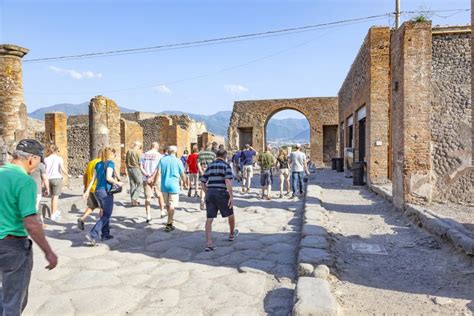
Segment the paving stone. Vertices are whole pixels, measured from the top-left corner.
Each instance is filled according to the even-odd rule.
[[[298,257],[298,263],[309,263],[315,265],[323,264],[330,265],[332,264],[333,260],[333,259],[329,252],[328,252],[324,250],[311,248],[301,248]]]
[[[241,241],[239,240],[234,243],[233,243],[232,247],[236,249],[242,250],[249,249],[260,249],[264,246],[263,245],[261,242],[257,241]]]
[[[77,247],[71,247],[62,249],[59,253],[73,259],[85,259],[100,256],[105,254],[110,251],[109,250],[109,249],[106,245],[100,244],[98,246],[92,247],[88,247],[85,243],[83,246]],[[85,242],[85,237],[84,240]]]
[[[290,264],[277,264],[272,270],[272,274],[276,276],[276,277],[280,279],[283,278],[287,278],[293,281],[296,277],[296,273],[294,265]]]
[[[270,252],[279,253],[294,254],[296,250],[296,249],[295,245],[292,245],[284,243],[280,243],[272,245],[266,249],[270,251]]]
[[[275,263],[270,261],[262,260],[251,259],[240,264],[239,269],[238,267],[239,272],[245,272],[246,268],[256,269],[261,271],[268,272],[274,267]],[[248,269],[247,272],[249,271]]]
[[[111,270],[115,269],[119,267],[119,262],[101,258],[94,258],[92,259],[76,261],[70,266],[75,266],[88,270]]]
[[[58,296],[52,296],[48,299],[38,308],[36,312],[31,315],[37,314],[40,315],[74,315],[76,311],[70,299],[68,299],[67,295],[62,295]]]
[[[218,278],[217,280],[223,281],[225,285],[238,292],[244,293],[248,295],[255,296],[259,296],[264,292],[266,281],[266,277],[262,275],[258,274],[238,273],[240,274],[235,274]]]
[[[323,249],[327,249],[329,248],[329,244],[327,240],[324,236],[315,236],[310,235],[303,237],[300,243],[300,247],[315,248]]]
[[[180,248],[175,247],[168,250],[162,254],[160,254],[160,257],[177,260],[183,261],[187,261],[191,259],[192,255],[192,254],[191,250]]]
[[[296,289],[296,302],[293,311],[293,315],[298,316],[321,315],[325,315],[330,316],[335,315],[339,315],[339,307],[331,292],[329,283],[325,280],[317,278],[307,277],[299,277]]]
[[[114,286],[121,284],[121,280],[116,276],[109,272],[90,270],[84,270],[76,273],[72,276],[64,281],[63,285],[61,287],[62,290],[74,290],[90,288],[99,287],[105,285],[113,287]]]
[[[49,271],[44,269],[44,267],[42,264],[41,269],[43,271],[38,271],[38,273],[35,273],[35,278],[38,280],[43,281],[45,282],[58,280],[66,277],[70,274],[71,274],[73,270],[68,268],[61,267],[61,268],[57,267],[53,270]]]
[[[316,278],[327,279],[329,278],[330,272],[329,268],[325,265],[318,265],[314,270],[311,275],[312,276]]]
[[[158,266],[159,266],[159,262],[155,261],[137,262],[139,263],[131,261],[134,263],[130,265],[121,266],[117,269],[113,271],[114,274],[119,276],[122,275],[132,275],[136,273],[138,271],[141,273],[145,273],[148,271],[152,270]]]
[[[175,289],[164,289],[166,290],[158,291],[159,292],[153,294],[152,299],[150,303],[151,306],[154,306],[160,308],[173,307],[177,305],[179,301],[179,290]]]
[[[303,224],[302,235],[303,237],[306,236],[310,235],[315,236],[326,236],[327,234],[327,233],[326,229],[320,226],[315,225],[305,224],[304,226]]]
[[[156,275],[144,286],[156,289],[160,289],[178,286],[188,281],[190,275],[189,271],[182,271],[178,272]]]
[[[298,263],[298,275],[301,276],[309,276],[312,274],[314,270],[314,266],[312,264],[306,263]]]

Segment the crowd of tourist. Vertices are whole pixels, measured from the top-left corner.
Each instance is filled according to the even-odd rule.
[[[290,195],[290,177],[292,194],[290,199],[303,195],[303,176],[309,173],[306,155],[301,150],[301,145],[295,145],[295,151],[289,153],[281,147],[276,154],[269,145],[263,153],[257,153],[249,144],[229,156],[223,145],[214,142],[199,151],[194,145],[190,154],[186,149],[178,159],[176,146],[168,146],[161,152],[158,142],[152,143],[151,148],[144,153],[142,143],[135,142],[125,155],[126,173],[129,181],[130,207],[141,207],[140,199],[143,191],[146,222],[152,221],[151,205],[155,197],[160,209],[160,218],[167,218],[164,232],[171,232],[176,228],[173,224],[175,210],[179,205],[179,195],[183,189],[189,197],[199,198],[200,210],[206,210],[205,234],[206,238],[205,252],[215,250],[212,238],[212,223],[219,213],[229,221],[229,241],[235,240],[239,233],[235,226],[232,180],[242,182],[242,195],[250,191],[255,166],[259,166],[260,172],[261,198],[271,200],[274,172],[279,174],[279,198],[283,197],[283,191],[286,185],[286,195]],[[26,139],[19,142],[10,162],[0,168],[0,270],[3,280],[2,299],[0,314],[17,315],[26,307],[27,292],[32,265],[31,242],[28,235],[36,242],[44,253],[48,262],[47,269],[53,269],[57,264],[57,257],[50,247],[43,233],[44,224],[40,201],[43,195],[52,198],[49,217],[53,222],[61,218],[61,212],[58,206],[63,184],[63,176],[70,177],[55,145],[50,146],[45,157],[43,146],[35,140]],[[96,209],[100,210],[97,221],[86,235],[87,242],[94,246],[98,240],[106,241],[114,238],[110,230],[110,221],[114,206],[114,195],[122,191],[124,186],[114,162],[117,154],[114,148],[106,147],[100,150],[97,157],[86,164],[83,177],[85,208],[83,215],[77,219],[77,227],[85,231],[85,219]]]

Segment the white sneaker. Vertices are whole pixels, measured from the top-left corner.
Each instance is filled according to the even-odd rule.
[[[152,219],[151,215],[149,212],[147,215],[147,220],[146,220],[148,224]]]
[[[53,214],[51,215],[51,219],[52,221],[56,221],[61,218],[61,213],[59,210],[57,211]]]

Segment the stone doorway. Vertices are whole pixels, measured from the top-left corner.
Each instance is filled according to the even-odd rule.
[[[300,112],[308,119],[310,127],[310,154],[312,161],[319,166],[323,166],[324,162],[323,156],[324,156],[323,142],[324,126],[330,125],[333,126],[338,124],[338,107],[337,98],[333,97],[325,97],[321,98],[310,98],[288,99],[266,100],[239,101],[235,102],[228,130],[228,148],[231,150],[237,150],[247,140],[251,138],[250,144],[259,152],[263,151],[266,143],[265,136],[265,130],[267,122],[274,114],[283,110],[294,110]],[[242,131],[248,131],[243,134]],[[336,140],[336,148],[338,148]]]
[[[247,144],[253,146],[252,139],[253,132],[253,128],[251,127],[247,127],[249,128],[239,128],[239,149],[243,149],[243,147]]]
[[[338,126],[336,125],[329,125],[327,126],[323,126],[323,162],[326,163],[330,163],[332,158],[338,157],[337,156],[337,140]]]

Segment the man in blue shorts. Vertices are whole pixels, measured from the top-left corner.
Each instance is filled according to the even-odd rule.
[[[235,227],[235,218],[233,210],[232,174],[232,170],[229,164],[226,162],[227,152],[221,149],[217,151],[215,160],[209,165],[201,179],[203,189],[206,193],[206,202],[207,218],[205,227],[206,233],[206,251],[210,251],[214,250],[214,247],[212,239],[212,227],[213,219],[217,217],[218,212],[220,212],[223,218],[228,218],[230,232],[229,237],[229,241],[233,241],[238,236],[238,231]]]

